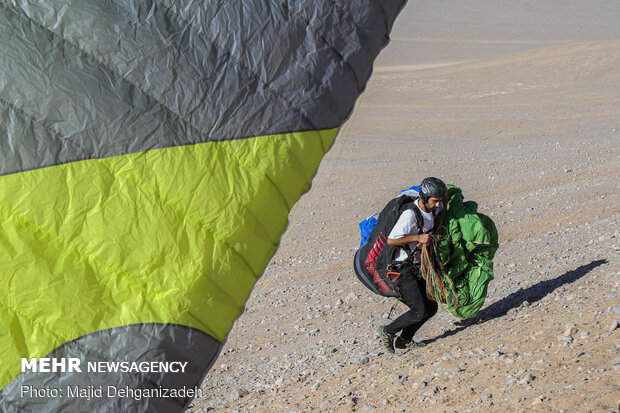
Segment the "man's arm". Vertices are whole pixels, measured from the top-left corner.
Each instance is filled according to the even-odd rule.
[[[388,238],[388,245],[398,246],[402,246],[411,243],[428,243],[430,239],[430,234],[420,234],[418,235],[413,235],[405,236],[396,239]]]

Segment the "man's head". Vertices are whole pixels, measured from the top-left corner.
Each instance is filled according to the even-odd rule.
[[[420,185],[420,190],[419,194],[426,211],[430,212],[435,211],[439,207],[440,203],[445,197],[447,193],[447,188],[443,181],[434,177],[426,177]]]

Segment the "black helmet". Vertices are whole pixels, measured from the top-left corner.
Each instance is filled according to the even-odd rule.
[[[433,177],[426,177],[420,185],[420,191],[419,193],[421,198],[424,203],[427,203],[430,197],[443,198],[445,197],[447,192],[447,188],[443,181],[437,178]]]

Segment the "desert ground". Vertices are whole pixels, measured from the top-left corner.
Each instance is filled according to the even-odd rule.
[[[618,412],[620,399],[620,61],[620,1],[430,0],[409,2],[395,23],[390,42],[376,61],[375,70],[355,110],[322,163],[310,189],[294,207],[280,247],[256,285],[221,354],[203,382],[204,396],[194,400],[190,412],[339,412],[362,411],[399,412]],[[501,238],[487,299],[477,318],[463,321],[442,310],[415,336],[427,346],[390,356],[381,349],[376,329],[406,310],[404,304],[373,294],[356,279],[351,262],[359,243],[359,221],[381,210],[387,201],[426,176],[435,176],[460,187],[496,224]]]

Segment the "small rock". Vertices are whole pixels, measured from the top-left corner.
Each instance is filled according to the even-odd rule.
[[[356,360],[356,365],[364,365],[369,363],[369,357],[368,359],[367,355]]]
[[[531,383],[535,378],[533,375],[529,374],[526,377],[522,378],[519,382],[519,384],[523,385]]]
[[[233,391],[229,398],[230,401],[234,401],[238,400],[243,397],[249,394],[249,391],[245,390],[247,389],[240,388]]]
[[[356,299],[357,297],[355,293],[354,292],[350,292],[345,298],[346,301],[350,301]]]
[[[611,332],[618,328],[619,324],[618,320],[614,320],[611,325],[609,329],[610,333]]]
[[[524,307],[528,307],[530,306],[530,302],[526,300],[527,301],[523,301],[522,304]]]
[[[338,299],[334,305],[335,306],[339,306],[345,303],[340,299]]]
[[[564,335],[567,336],[573,336],[578,331],[576,326],[575,323],[566,323],[566,330],[564,331]]]
[[[483,403],[487,401],[492,398],[492,394],[488,393],[486,394],[484,394],[477,402],[478,404]]]
[[[352,406],[356,406],[358,401],[358,398],[356,397],[352,397],[347,399],[346,399],[345,403],[348,405]]]
[[[509,379],[508,379],[505,385],[507,387],[512,387],[518,380],[515,378],[511,378]]]
[[[412,386],[412,388],[415,392],[416,391],[420,389],[425,387],[426,385],[426,383],[422,381],[420,382],[414,382]]]
[[[570,327],[564,332],[564,336],[572,336],[577,333],[578,329],[575,327]]]
[[[592,358],[593,356],[594,355],[590,352],[580,352],[576,357],[577,359],[582,358]]]
[[[375,407],[370,405],[366,405],[362,407],[362,411],[369,411],[374,410],[377,408]]]

